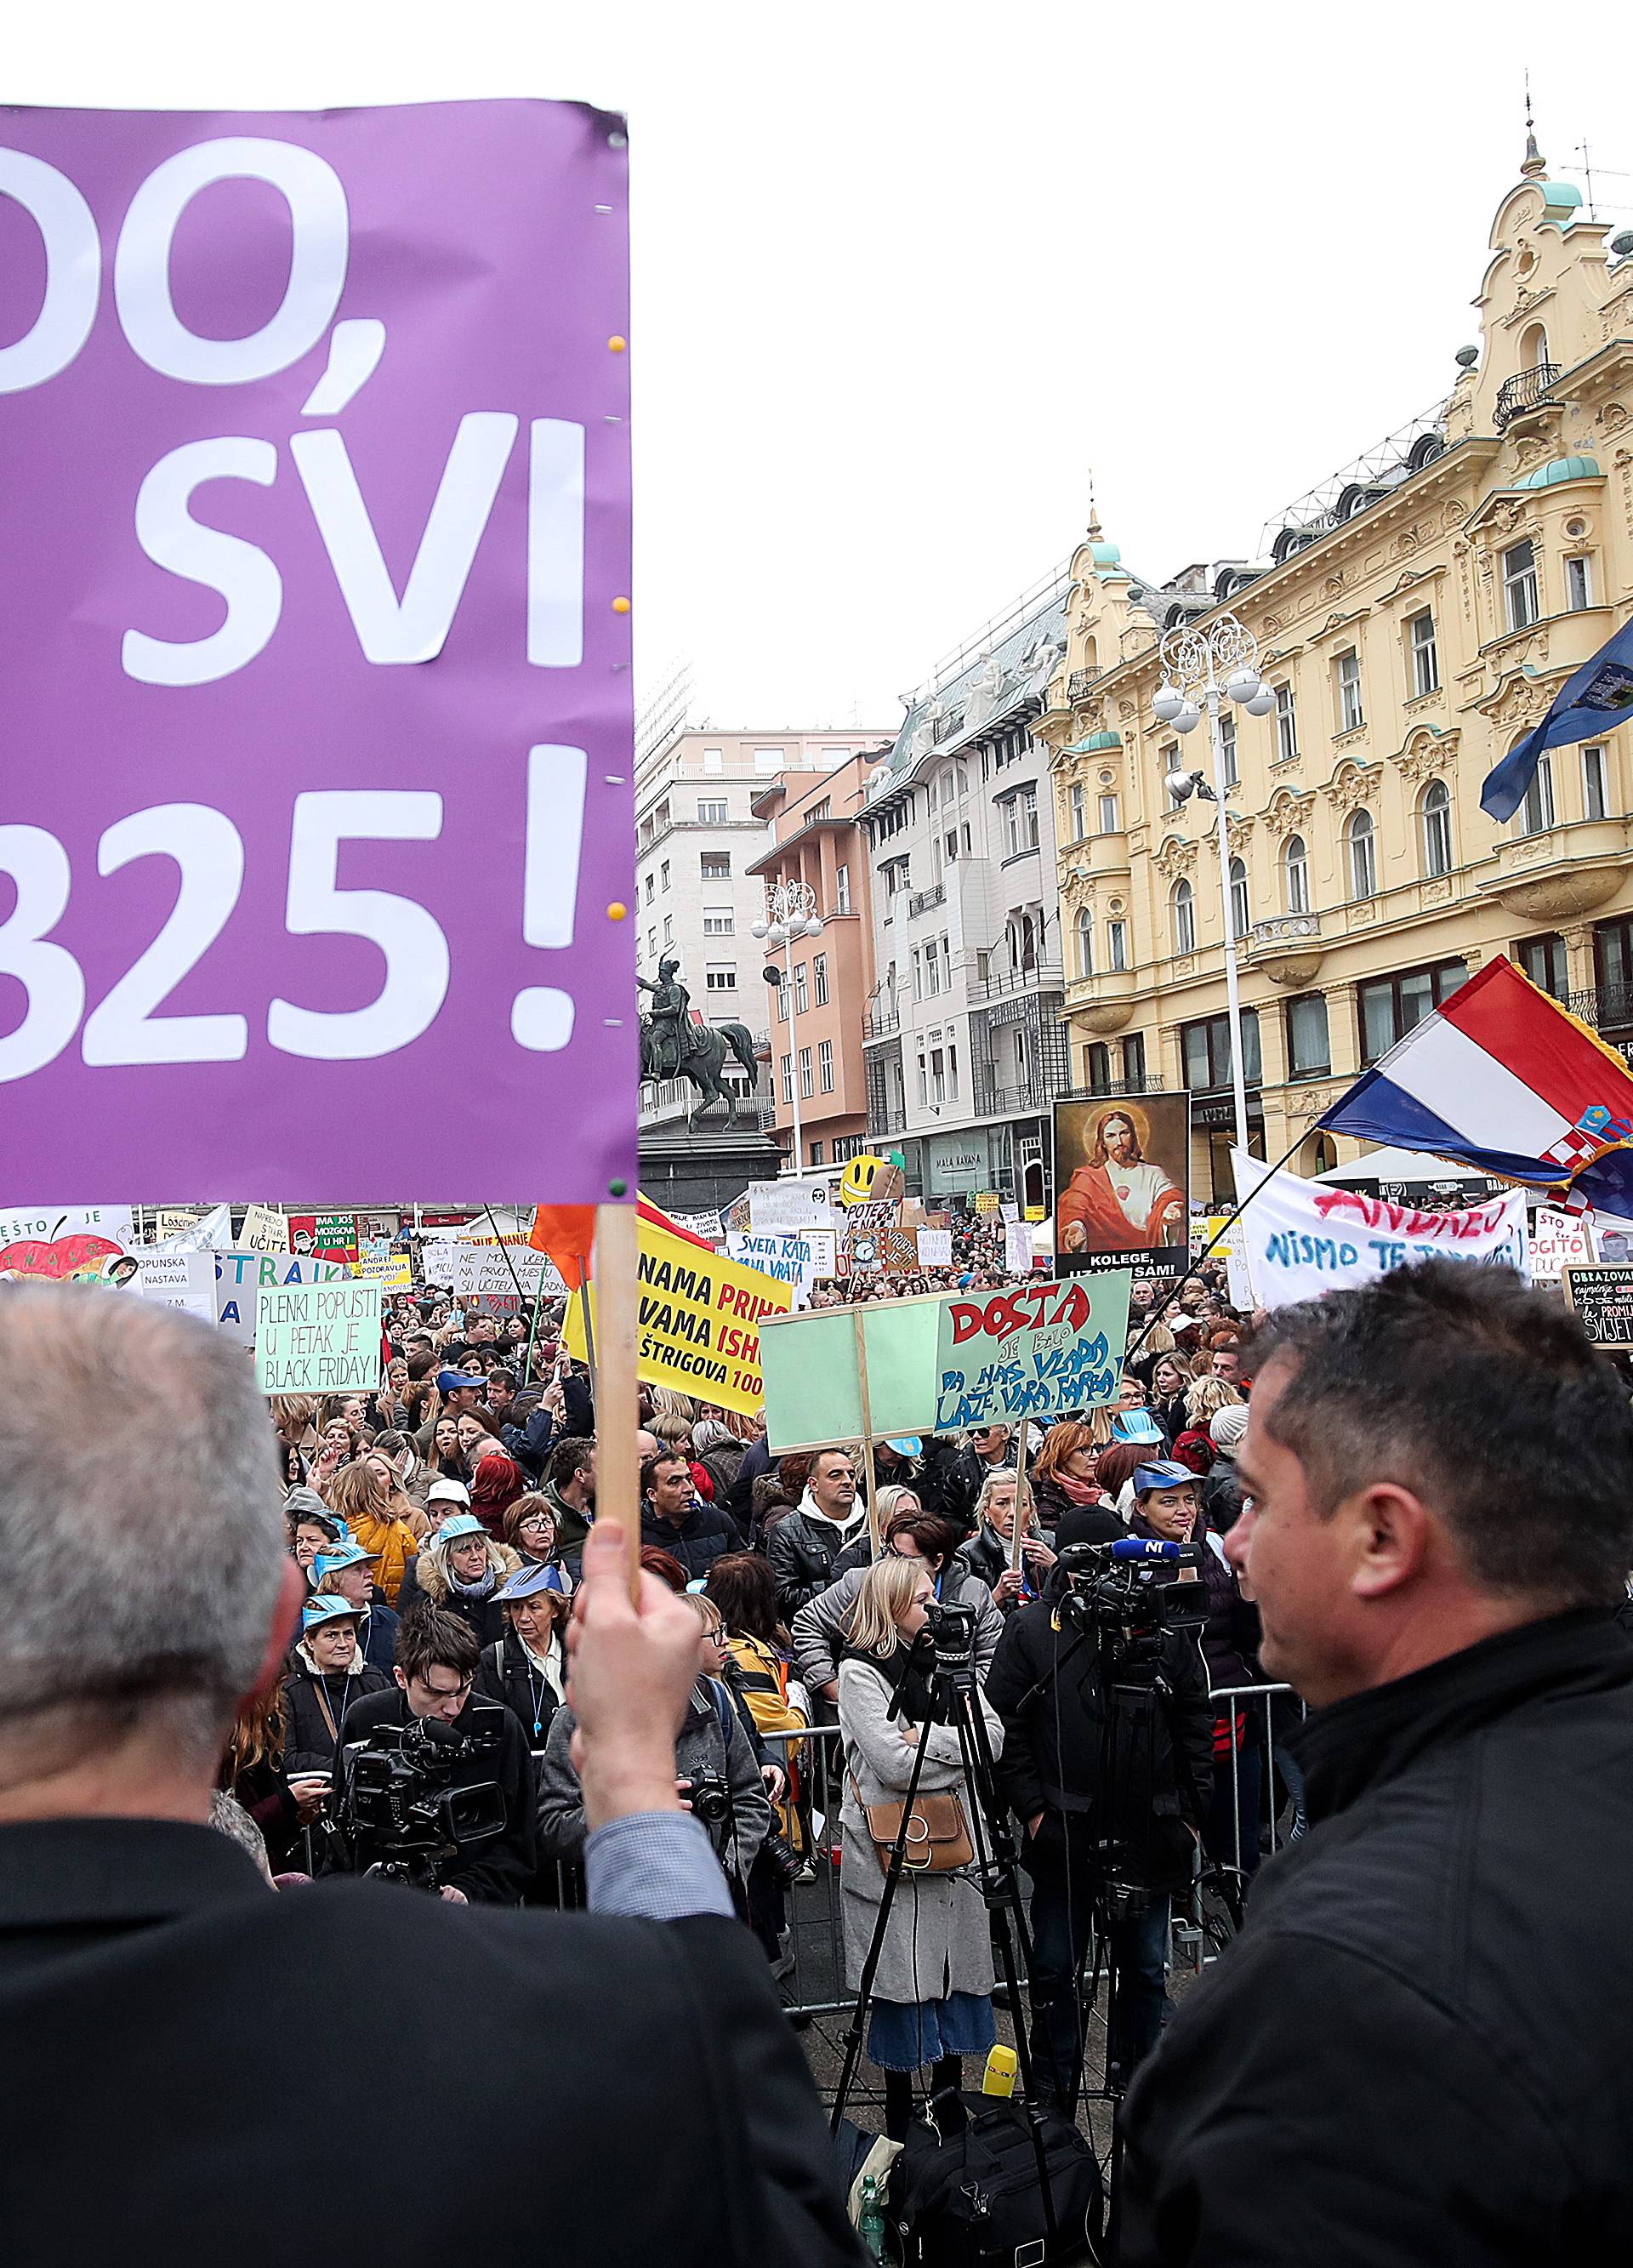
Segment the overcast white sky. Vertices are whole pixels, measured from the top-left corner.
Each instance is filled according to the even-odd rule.
[[[1627,126],[1624,10],[1595,0],[1557,11],[1516,0],[1387,1],[1335,13],[1298,4],[1098,6],[1070,0],[830,0],[820,9],[717,0],[80,0],[8,14],[6,100],[139,107],[274,108],[521,93],[589,99],[630,114],[634,182],[637,656],[646,681],[675,656],[691,660],[699,710],[721,726],[886,725],[940,657],[1067,556],[1085,524],[1091,466],[1106,528],[1136,571],[1160,578],[1192,559],[1250,555],[1269,515],[1447,391],[1472,316],[1490,218],[1523,154],[1522,72],[1530,64],[1542,151],[1562,171],[1585,136],[1615,225],[1632,225],[1633,134]]]

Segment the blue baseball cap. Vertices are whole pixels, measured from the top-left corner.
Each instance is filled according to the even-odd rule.
[[[571,1585],[563,1570],[554,1564],[533,1564],[518,1569],[495,1595],[499,1602],[512,1603],[541,1594],[550,1593],[564,1597],[570,1594]]]
[[[474,1388],[485,1395],[487,1384],[486,1377],[480,1373],[472,1373],[450,1368],[444,1368],[438,1372],[436,1381],[439,1393],[445,1397],[459,1390]]]
[[[1136,1497],[1148,1492],[1185,1484],[1196,1485],[1198,1476],[1190,1468],[1175,1460],[1163,1459],[1136,1466],[1132,1477]]]
[[[379,1555],[367,1552],[353,1541],[345,1538],[332,1551],[315,1554],[312,1564],[313,1575],[319,1581],[329,1572],[361,1563],[377,1561]]]
[[[441,1543],[487,1536],[488,1532],[481,1520],[467,1513],[456,1515],[444,1521],[437,1534],[437,1540]]]
[[[310,1599],[302,1610],[303,1631],[309,1631],[326,1622],[343,1617],[360,1622],[363,1610],[338,1594],[325,1594]]]
[[[1113,1440],[1133,1446],[1160,1445],[1166,1439],[1149,1410],[1136,1410],[1114,1413],[1112,1419]]]

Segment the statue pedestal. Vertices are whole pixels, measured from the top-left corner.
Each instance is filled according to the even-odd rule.
[[[776,1179],[782,1153],[757,1122],[757,1105],[744,1106],[736,1129],[729,1134],[721,1130],[718,1116],[713,1113],[695,1133],[688,1133],[684,1116],[641,1125],[638,1138],[639,1185],[645,1195],[666,1211],[694,1212],[723,1210],[754,1181]]]

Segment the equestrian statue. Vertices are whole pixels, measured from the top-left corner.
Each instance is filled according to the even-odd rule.
[[[754,1082],[759,1077],[753,1035],[739,1021],[710,1027],[691,1021],[688,990],[678,981],[679,961],[667,956],[660,961],[657,983],[637,976],[637,984],[651,995],[651,1013],[640,1019],[641,1080],[660,1082],[685,1076],[700,1096],[687,1122],[690,1130],[716,1101],[725,1101],[728,1110],[724,1131],[730,1132],[736,1124],[737,1100],[720,1078],[728,1057],[734,1057]]]

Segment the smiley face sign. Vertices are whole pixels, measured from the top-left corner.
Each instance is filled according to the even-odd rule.
[[[839,1186],[842,1205],[848,1207],[860,1204],[899,1200],[904,1192],[905,1180],[901,1169],[886,1159],[872,1153],[863,1153],[847,1161]]]

